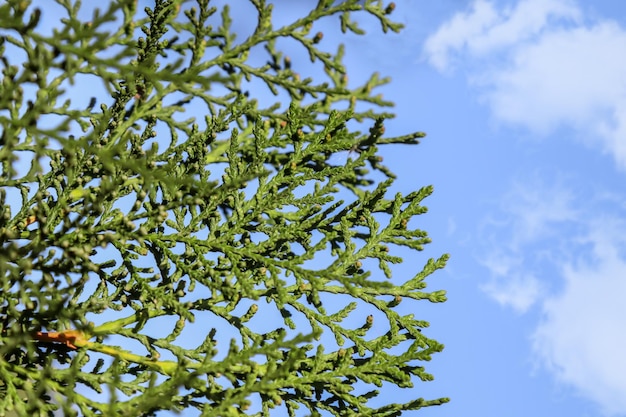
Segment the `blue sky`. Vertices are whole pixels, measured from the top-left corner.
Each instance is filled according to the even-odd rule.
[[[430,289],[446,289],[450,300],[442,305],[420,305],[415,317],[432,322],[426,333],[446,345],[444,352],[435,356],[427,368],[436,378],[434,382],[417,384],[413,394],[430,398],[449,395],[452,403],[416,412],[421,417],[454,416],[566,416],[571,417],[626,416],[626,302],[626,192],[622,185],[626,171],[626,7],[615,1],[521,0],[512,1],[398,0],[393,17],[407,26],[401,34],[380,34],[376,22],[365,20],[366,37],[331,35],[338,22],[322,22],[326,34],[322,46],[344,42],[347,48],[346,59],[351,81],[356,85],[374,71],[392,77],[392,83],[379,91],[396,103],[397,118],[386,123],[388,134],[398,135],[418,130],[429,134],[418,147],[385,149],[385,161],[399,177],[393,189],[406,192],[433,183],[436,193],[425,201],[430,211],[420,222],[434,240],[419,258],[405,260],[405,272],[413,272],[429,258],[445,252],[452,254],[448,267],[429,278]],[[282,0],[276,9],[278,20],[296,18],[309,2],[295,3]]]
[[[384,90],[385,97],[397,102],[397,118],[387,126],[392,134],[421,129],[429,134],[418,148],[387,152],[384,159],[400,177],[398,187],[404,190],[424,184],[434,184],[436,193],[426,202],[430,210],[425,225],[434,241],[426,253],[427,257],[448,251],[452,256],[448,268],[430,279],[431,286],[448,290],[449,302],[424,311],[432,325],[428,332],[446,345],[445,351],[434,358],[427,368],[435,374],[436,381],[415,388],[453,399],[447,406],[420,411],[417,416],[582,416],[626,415],[626,302],[626,234],[624,178],[626,171],[626,9],[617,1],[580,2],[563,0],[475,1],[399,1],[394,17],[408,26],[401,34],[348,41],[349,62],[358,67],[364,62],[394,79]]]

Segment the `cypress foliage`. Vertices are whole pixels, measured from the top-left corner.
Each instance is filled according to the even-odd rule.
[[[399,31],[402,26],[390,20],[394,3],[321,0],[306,15],[286,26],[274,27],[272,5],[263,0],[248,0],[258,14],[257,25],[245,39],[237,39],[232,27],[237,1],[219,9],[208,1],[155,0],[142,12],[134,0],[110,0],[85,21],[78,1],[57,0],[65,15],[51,34],[41,27],[47,1],[9,0],[0,5],[0,205],[0,414],[49,415],[56,409],[66,415],[156,415],[160,409],[207,416],[272,415],[390,416],[446,402],[446,398],[422,399],[414,382],[432,380],[422,365],[444,346],[421,332],[429,324],[405,313],[410,303],[445,301],[444,291],[425,292],[425,278],[445,264],[448,255],[425,262],[411,277],[393,275],[393,265],[402,261],[397,251],[419,251],[430,239],[410,221],[427,210],[421,203],[433,190],[428,186],[405,194],[388,195],[394,176],[379,156],[379,147],[416,144],[422,133],[385,137],[384,121],[393,116],[379,109],[391,105],[371,91],[389,80],[373,75],[364,85],[349,89],[340,47],[335,54],[322,51],[323,33],[312,30],[316,20],[338,16],[342,31],[363,34],[354,14],[377,18],[384,31]],[[284,37],[297,43],[326,74],[325,83],[299,77],[293,61],[276,46]],[[92,92],[76,90],[75,81],[84,76],[107,91],[81,108],[72,103]],[[264,107],[253,88],[261,84],[288,101]],[[406,402],[393,403],[380,394],[392,386]],[[270,60],[258,66],[250,55],[263,47]],[[192,109],[203,117],[190,117]]]

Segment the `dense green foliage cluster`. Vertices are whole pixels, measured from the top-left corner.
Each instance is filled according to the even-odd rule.
[[[236,39],[231,8],[214,8],[210,1],[156,0],[143,12],[135,0],[111,0],[85,20],[78,1],[58,0],[54,4],[65,16],[49,31],[43,23],[51,3],[9,0],[0,5],[0,284],[0,411],[32,416],[47,415],[56,408],[66,415],[152,415],[163,409],[210,416],[283,415],[391,416],[448,400],[423,400],[415,388],[402,391],[403,404],[379,397],[375,387],[411,388],[416,380],[431,380],[422,363],[444,347],[420,331],[429,324],[397,310],[414,300],[445,301],[443,291],[425,292],[425,277],[445,265],[446,256],[430,261],[410,278],[393,276],[393,264],[401,262],[394,250],[420,250],[430,239],[410,221],[427,210],[420,203],[433,191],[427,186],[405,195],[387,195],[394,177],[378,154],[380,145],[417,143],[421,133],[385,138],[383,121],[393,115],[376,110],[389,104],[371,91],[388,80],[373,76],[365,85],[349,88],[340,48],[334,55],[320,49],[324,34],[313,30],[314,23],[329,16],[338,16],[343,31],[362,34],[353,13],[377,19],[385,31],[402,29],[390,20],[393,3],[321,0],[306,15],[286,26],[274,26],[272,5],[262,0],[249,0],[258,17],[256,27],[243,39]],[[311,63],[294,63],[276,44],[286,38],[308,51]],[[295,67],[323,67],[326,82],[301,79]],[[266,108],[256,96],[259,85],[286,99]],[[79,85],[85,79],[107,93],[93,97]],[[254,60],[260,47],[269,58],[265,64]]]

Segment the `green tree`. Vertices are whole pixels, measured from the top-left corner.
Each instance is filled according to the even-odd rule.
[[[65,15],[52,31],[41,22],[52,2],[9,0],[0,5],[0,57],[3,77],[0,86],[0,245],[0,410],[21,415],[49,415],[57,408],[65,415],[155,415],[160,409],[211,416],[282,415],[391,416],[448,401],[444,398],[423,400],[412,384],[433,379],[422,365],[444,347],[421,332],[429,323],[398,311],[416,301],[444,302],[444,291],[425,292],[425,278],[445,264],[447,256],[430,260],[411,277],[392,276],[399,250],[420,251],[430,238],[410,220],[426,211],[421,201],[433,191],[430,186],[390,196],[388,190],[395,177],[379,157],[379,146],[417,144],[422,132],[392,138],[384,136],[385,102],[371,91],[389,80],[373,76],[363,85],[349,88],[341,48],[334,54],[322,50],[323,34],[312,27],[323,18],[337,16],[343,32],[363,34],[354,15],[378,19],[384,31],[399,31],[402,26],[390,20],[394,3],[320,0],[301,18],[283,27],[273,22],[273,5],[262,0],[231,2],[231,6],[256,9],[256,24],[243,39],[236,39],[232,18],[250,17],[228,7],[214,8],[210,1],[156,0],[143,12],[135,0],[111,0],[85,20],[79,1],[56,0]],[[309,54],[311,62],[293,62],[279,46],[286,39]],[[394,403],[378,394],[393,386],[402,388],[403,403]],[[264,105],[259,96],[262,86],[278,96],[276,105]],[[298,76],[318,68],[324,82]],[[269,61],[259,63],[258,56],[264,49]],[[93,91],[78,86],[86,78]],[[91,98],[100,87],[105,93]]]

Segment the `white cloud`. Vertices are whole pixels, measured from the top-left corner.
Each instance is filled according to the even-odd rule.
[[[425,41],[424,52],[432,66],[443,72],[454,70],[454,63],[463,67],[477,93],[490,109],[496,121],[524,127],[543,137],[562,127],[573,129],[576,137],[593,147],[611,155],[622,170],[626,170],[626,65],[626,29],[610,19],[583,22],[583,13],[574,2],[566,0],[520,0],[511,8],[497,8],[497,3],[484,0],[476,0],[469,11],[456,14]]]
[[[481,289],[488,295],[502,306],[510,307],[519,314],[525,313],[531,307],[539,300],[544,291],[544,286],[538,278],[531,274],[523,272],[524,268],[520,258],[514,258],[505,254],[501,253],[483,261],[483,265],[487,267],[492,273],[492,278],[488,283],[481,285]]]
[[[467,40],[480,35],[499,18],[492,4],[483,0],[478,0],[474,2],[471,12],[465,14],[461,13],[454,16],[450,21],[446,23],[433,35],[428,38],[425,44],[424,49],[428,57],[431,64],[442,71],[449,69],[450,65],[450,54],[451,50],[460,49],[467,45]]]
[[[619,220],[604,219],[593,224],[588,240],[593,246],[594,262],[566,264],[563,268],[565,286],[562,293],[547,300],[544,304],[545,319],[535,332],[533,347],[542,360],[557,376],[560,380],[575,387],[585,396],[599,403],[607,415],[626,415],[626,332],[624,328],[626,321],[626,304],[623,299],[626,292],[626,254],[623,247],[626,242],[626,225]]]
[[[451,70],[453,54],[465,52],[473,56],[482,56],[532,38],[544,29],[549,21],[554,18],[578,20],[580,16],[579,10],[573,6],[572,1],[562,0],[527,0],[521,1],[513,8],[497,10],[493,3],[485,0],[476,0],[469,11],[458,13],[440,27],[438,31],[427,39],[424,46],[424,50],[431,64],[441,71]]]
[[[544,35],[538,42],[516,48],[509,64],[482,78],[486,85],[488,92],[484,95],[494,114],[501,121],[523,125],[535,131],[547,133],[560,125],[569,125],[579,129],[592,128],[596,133],[608,138],[624,125],[626,118],[623,110],[626,106],[626,59],[622,53],[626,48],[626,32],[612,22],[606,22],[590,28],[581,27],[568,30],[558,30]]]

